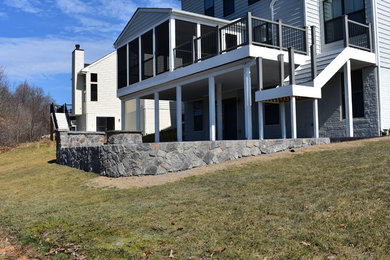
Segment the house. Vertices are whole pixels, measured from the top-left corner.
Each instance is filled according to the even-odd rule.
[[[72,111],[71,116],[75,121],[75,128],[79,131],[96,131],[121,130],[121,100],[116,96],[117,84],[117,53],[114,51],[91,64],[85,64],[84,57],[84,50],[77,44],[72,54]],[[139,130],[145,135],[154,133],[154,100],[141,100],[140,103],[142,118],[141,126]],[[160,112],[164,121],[160,129],[166,129],[175,124],[175,107],[174,102],[166,101],[160,103]],[[135,116],[135,101],[133,102],[127,102],[124,108],[126,119],[126,129],[135,130],[136,121]]]
[[[390,2],[380,0],[196,0],[181,0],[182,10],[163,8],[138,8],[114,44],[117,58],[117,95],[122,104],[122,129],[126,129],[127,114],[125,108],[128,102],[135,102],[136,130],[141,128],[141,99],[153,100],[156,108],[163,101],[176,101],[177,127],[177,140],[211,140],[316,137],[356,137],[378,136],[383,129],[390,128],[390,44],[388,37],[390,30]],[[160,112],[154,109],[155,141],[159,141]]]

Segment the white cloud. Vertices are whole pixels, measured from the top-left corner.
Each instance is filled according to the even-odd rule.
[[[61,11],[66,14],[79,14],[91,12],[92,14],[95,13],[91,9],[86,1],[74,0],[56,0],[57,4]]]
[[[73,51],[75,42],[80,43],[82,48],[85,49],[86,63],[96,60],[113,50],[111,41],[99,41],[87,40],[73,41],[72,39],[48,38],[0,38],[0,62],[6,69],[7,75],[14,80],[21,81],[26,80],[33,80],[51,77],[59,74],[68,73],[70,77],[71,67],[71,52]]]
[[[6,13],[2,12],[0,12],[0,18],[8,18],[8,15]]]
[[[30,13],[38,13],[42,11],[41,9],[36,6],[39,4],[39,1],[35,0],[5,0],[4,3],[9,6],[12,7],[19,9],[22,11]]]

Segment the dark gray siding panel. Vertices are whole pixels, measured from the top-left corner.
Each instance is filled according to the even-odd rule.
[[[274,20],[279,20],[280,18],[283,22],[283,23],[295,26],[302,27],[304,26],[304,1],[300,0],[280,0],[275,2],[274,9]]]

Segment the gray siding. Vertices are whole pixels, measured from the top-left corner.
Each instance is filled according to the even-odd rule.
[[[304,1],[300,0],[280,0],[275,2],[273,13],[274,13],[274,20],[282,19],[283,23],[295,26],[302,27],[304,26]],[[268,1],[263,1],[266,2]]]
[[[381,63],[381,67],[383,67],[390,68],[390,1],[388,0],[382,0],[377,2],[377,15],[378,15],[377,19],[378,25],[377,24],[379,43],[379,51]]]
[[[181,4],[182,10],[191,12],[200,14],[204,14],[204,0],[197,1],[195,0],[181,0]]]
[[[321,21],[320,16],[321,18],[320,11],[320,5],[319,0],[306,0],[305,3],[306,14],[305,19],[306,17],[305,25],[310,27],[312,26],[316,26],[316,35],[317,51],[321,53]],[[309,29],[309,36],[311,40],[311,32]]]
[[[144,31],[152,27],[156,24],[159,23],[163,22],[164,20],[168,18],[169,14],[166,10],[162,12],[139,12],[136,17],[134,17],[130,24],[125,30],[121,36],[117,43],[117,46],[120,46],[128,42],[133,38]]]

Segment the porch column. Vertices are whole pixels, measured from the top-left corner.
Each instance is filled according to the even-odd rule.
[[[125,117],[126,113],[125,104],[126,101],[121,100],[121,129],[122,131],[125,130]]]
[[[291,119],[291,137],[292,139],[296,139],[297,137],[297,132],[296,115],[296,97],[292,96],[290,100]]]
[[[259,101],[261,102],[258,102],[258,113],[259,129],[259,139],[262,140],[264,139],[264,128],[263,111],[263,102]]]
[[[199,40],[197,40],[196,45],[197,51],[196,49],[197,55],[196,59],[199,60],[201,59],[201,41]],[[197,28],[196,36],[197,38],[201,36],[201,24],[197,23],[197,27],[196,30]]]
[[[181,142],[182,140],[182,88],[181,86],[177,86],[176,89],[176,114],[177,132],[177,141]]]
[[[349,59],[344,66],[344,81],[345,105],[346,125],[346,136],[349,137],[353,137],[354,133],[353,124],[353,119],[352,98],[352,93],[351,72],[351,64]]]
[[[159,124],[159,92],[155,92],[154,95],[154,103],[155,121],[155,143],[160,142]]]
[[[152,37],[153,45],[152,43],[153,47],[153,67],[152,65],[153,69],[153,76],[156,76],[157,72],[156,63],[156,43],[155,28],[153,28],[153,39]]]
[[[174,70],[175,64],[175,55],[174,50],[176,46],[176,40],[175,35],[176,37],[175,30],[175,19],[170,19],[169,22],[169,70],[172,71]]]
[[[215,78],[213,77],[209,77],[208,81],[209,85],[209,125],[210,141],[215,141],[216,139],[216,122],[215,103]]]
[[[141,131],[141,113],[140,102],[140,98],[136,98],[136,129],[137,131]]]
[[[318,108],[318,99],[314,99],[313,102],[313,122],[314,138],[319,138],[319,125]]]
[[[245,135],[246,139],[252,139],[252,115],[251,110],[252,106],[251,93],[251,78],[250,65],[246,65],[244,68],[244,101],[245,121]]]
[[[285,104],[286,103],[282,102],[279,104],[280,114],[280,119],[281,133],[281,137],[282,139],[286,139],[286,117],[285,108]]]
[[[220,83],[219,82],[216,86],[216,91],[217,109],[217,136],[218,140],[222,140],[223,138],[223,127],[222,108],[222,84]]]

